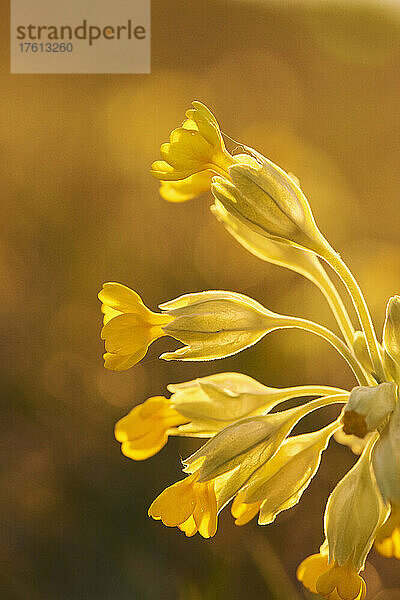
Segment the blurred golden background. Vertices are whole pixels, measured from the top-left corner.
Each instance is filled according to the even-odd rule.
[[[107,372],[102,365],[100,305],[95,296],[104,281],[118,281],[138,290],[149,307],[183,293],[208,289],[227,289],[247,293],[275,311],[307,317],[335,327],[324,299],[312,285],[293,273],[258,261],[242,249],[210,215],[208,197],[173,206],[158,197],[158,184],[148,173],[150,163],[159,156],[159,145],[182,120],[192,98],[205,102],[215,113],[224,132],[258,150],[299,177],[322,231],[355,272],[369,302],[380,335],[387,298],[400,290],[400,110],[400,16],[397,2],[307,2],[152,0],[152,73],[148,75],[9,75],[9,14],[4,2],[1,9],[2,55],[0,107],[1,175],[0,307],[2,348],[1,375],[2,383],[0,523],[0,597],[9,600],[155,600],[270,600],[302,600],[312,597],[294,580],[297,563],[317,549],[322,540],[322,517],[327,495],[354,459],[349,450],[331,441],[319,473],[297,507],[280,515],[274,525],[235,527],[227,509],[214,539],[190,538],[147,518],[147,509],[156,494],[179,477],[180,458],[197,446],[195,442],[173,439],[159,455],[141,464],[123,457],[112,433],[115,421],[147,397],[165,393],[165,385],[220,371],[239,370],[273,386],[319,383],[352,388],[354,382],[348,368],[325,343],[301,332],[276,332],[242,354],[214,363],[166,363],[156,358],[172,341],[159,340],[141,364],[122,374]],[[399,564],[371,553],[366,572],[369,600],[400,600]]]

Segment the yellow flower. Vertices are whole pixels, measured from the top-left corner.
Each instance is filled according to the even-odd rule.
[[[104,364],[106,368],[117,371],[122,371],[131,367],[142,359],[146,354],[151,343],[160,337],[166,335],[162,328],[173,319],[167,315],[154,313],[145,306],[137,293],[122,284],[116,283],[105,283],[98,296],[102,304],[102,311],[104,315],[104,325],[101,332],[101,337],[105,342]]]
[[[366,586],[362,577],[348,564],[338,567],[336,563],[328,564],[328,559],[327,555],[323,553],[308,556],[299,566],[297,570],[297,577],[309,591],[319,594],[328,600],[364,600],[366,593]]]
[[[163,160],[153,162],[151,170],[152,175],[160,180],[167,181],[184,180],[195,174],[210,170],[221,175],[228,176],[228,169],[235,161],[226,150],[217,121],[212,113],[201,102],[192,102],[193,108],[186,112],[187,117],[182,126],[172,131],[169,142],[161,145],[160,153]],[[198,179],[187,182],[186,193],[191,191],[192,195],[197,195],[196,188],[198,184]]]
[[[210,190],[212,177],[215,175],[211,170],[207,170],[192,175],[184,179],[177,181],[161,181],[159,192],[162,198],[168,201],[177,203],[186,201],[198,196]]]
[[[130,368],[144,357],[150,344],[160,337],[167,335],[187,345],[173,352],[164,353],[160,357],[166,360],[212,360],[226,357],[241,351],[252,345],[273,330],[288,326],[291,319],[270,311],[254,300],[242,294],[222,291],[209,291],[185,295],[160,305],[163,313],[155,313],[149,310],[134,291],[118,283],[105,283],[98,296],[103,303],[104,323],[100,336],[105,340],[106,353],[104,355],[105,368],[120,371]]]
[[[123,454],[135,460],[143,460],[148,458],[160,451],[163,446],[167,443],[169,430],[187,422],[187,419],[172,408],[169,400],[160,396],[150,398],[143,403],[134,408],[124,417],[118,421],[115,427],[115,438],[122,444],[121,449]]]
[[[367,554],[370,550],[378,531],[387,518],[389,509],[381,497],[374,475],[371,463],[371,454],[377,435],[375,434],[368,442],[361,456],[353,467],[338,484],[331,494],[327,503],[325,514],[325,532],[330,566],[329,570],[317,579],[317,591],[326,598],[335,590],[341,600],[359,600],[365,596],[365,585],[362,579],[358,574],[364,567]]]
[[[177,527],[190,537],[198,531],[204,538],[212,537],[217,531],[217,505],[214,485],[214,481],[198,482],[199,473],[196,471],[189,476],[165,489],[152,503],[148,512],[149,516],[157,520],[161,520],[168,527]]]
[[[382,555],[388,558],[394,557],[400,560],[400,505],[392,505],[390,517],[377,533],[375,544],[376,550]]]

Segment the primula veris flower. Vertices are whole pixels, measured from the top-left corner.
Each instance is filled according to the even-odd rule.
[[[366,557],[373,543],[377,532],[388,516],[388,507],[383,500],[376,482],[371,463],[371,451],[377,436],[374,436],[365,448],[361,456],[353,467],[338,484],[330,496],[325,510],[325,530],[328,547],[329,561],[336,569],[332,569],[326,576],[326,588],[322,586],[324,590],[333,584],[336,573],[339,581],[342,573],[337,568],[345,567],[356,574],[363,569]],[[322,595],[328,594],[319,590]]]
[[[158,338],[164,335],[163,326],[167,325],[171,320],[169,316],[152,312],[146,307],[138,294],[129,288],[119,283],[105,283],[98,296],[102,304],[102,311],[104,315],[104,325],[101,332],[101,337],[105,342],[104,364],[106,368],[117,371],[126,370],[138,362],[146,355],[149,345]]]
[[[162,145],[160,151],[163,160],[153,162],[151,171],[152,175],[160,180],[169,181],[183,180],[197,173],[210,170],[215,173],[226,174],[229,166],[235,161],[227,151],[224,144],[217,120],[205,105],[196,101],[192,103],[193,108],[186,112],[186,119],[182,126],[172,131],[169,142]],[[191,180],[194,184],[193,193],[198,182]]]
[[[152,518],[162,521],[167,527],[177,527],[190,537],[198,531],[204,538],[212,537],[217,531],[217,505],[214,485],[214,481],[202,483],[198,481],[198,472],[194,472],[182,480],[165,489],[153,502],[150,507],[148,513]]]
[[[257,158],[253,158],[250,164],[234,164],[228,169],[232,183],[221,176],[213,179],[212,192],[216,199],[222,204],[226,211],[258,234],[276,241],[313,251],[319,254],[327,247],[327,243],[317,228],[308,202],[302,191],[290,177],[279,167],[267,159],[257,154]]]
[[[162,198],[168,201],[178,203],[190,200],[210,190],[212,178],[216,174],[209,170],[196,173],[184,179],[176,181],[161,181],[159,192]]]
[[[150,398],[143,403],[134,408],[124,417],[118,421],[115,427],[115,437],[121,444],[121,450],[123,454],[135,460],[144,460],[156,454],[168,442],[168,432],[173,428],[187,422],[187,418],[172,408],[169,400],[162,396]]]
[[[271,523],[281,511],[289,509],[299,502],[300,498],[318,469],[322,453],[326,448],[330,438],[336,429],[340,428],[340,423],[336,421],[324,428],[315,432],[294,436],[286,439],[274,456],[255,472],[235,499],[232,506],[232,511],[236,525],[242,525],[252,518],[252,508],[258,506],[260,513],[258,524],[263,525]]]
[[[373,387],[363,386],[359,386],[353,389],[344,410],[343,417],[343,429],[346,434],[352,434],[362,438],[368,433],[378,429],[386,422],[396,406],[397,396],[396,390],[397,386],[394,383],[388,382]]]
[[[171,336],[185,346],[160,356],[167,360],[215,360],[244,350],[275,329],[299,328],[325,338],[349,364],[358,383],[351,393],[326,386],[301,386],[279,389],[267,387],[241,374],[223,373],[169,386],[171,397],[151,397],[118,422],[114,431],[126,455],[138,461],[153,455],[163,447],[171,435],[210,439],[183,462],[186,477],[163,491],[149,508],[149,514],[169,526],[176,526],[190,536],[199,531],[204,538],[216,534],[218,513],[231,501],[236,524],[242,525],[258,514],[259,524],[271,523],[280,512],[296,505],[318,468],[322,453],[334,432],[337,440],[362,453],[354,467],[341,479],[330,496],[325,511],[325,541],[318,554],[308,557],[299,567],[298,576],[306,588],[328,600],[364,600],[367,588],[360,574],[373,543],[384,556],[400,557],[400,407],[397,387],[400,383],[400,296],[394,296],[388,303],[382,343],[378,341],[367,303],[351,271],[319,231],[309,205],[297,179],[251,148],[243,146],[244,154],[229,155],[215,117],[202,103],[194,102],[181,127],[172,132],[169,143],[161,145],[162,160],[153,163],[152,174],[161,181],[161,196],[173,202],[184,202],[212,188],[215,201],[212,211],[236,240],[259,259],[299,272],[317,285],[327,299],[341,331],[343,339],[316,322],[273,313],[246,295],[225,291],[210,291],[184,295],[160,305],[160,313],[150,311],[134,291],[115,283],[106,284],[100,294],[104,316],[105,364],[110,369],[125,370],[143,358],[149,345],[160,336]],[[346,404],[339,418],[313,433],[290,436],[295,425],[311,411],[336,403]],[[341,279],[355,308],[356,328],[339,292],[319,260],[327,262]],[[280,403],[291,398],[303,398],[302,406],[271,412]],[[308,396],[319,397],[304,403]]]
[[[100,336],[105,340],[106,353],[104,359],[106,368],[119,371],[130,368],[144,357],[150,344],[160,337],[168,335],[187,345],[173,352],[165,353],[160,357],[166,360],[211,360],[232,355],[252,345],[268,333],[285,325],[285,318],[266,309],[259,303],[246,296],[229,292],[211,291],[185,295],[161,305],[162,313],[154,313],[145,306],[136,292],[120,284],[114,283],[105,283],[99,294],[105,318],[105,322]]]
[[[375,548],[380,554],[388,558],[396,558],[400,560],[400,505],[392,504],[391,509],[391,513],[388,519],[380,529],[378,530],[375,542]]]

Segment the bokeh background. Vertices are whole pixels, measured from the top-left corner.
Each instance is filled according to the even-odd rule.
[[[400,19],[398,2],[309,2],[152,0],[152,73],[148,75],[9,75],[8,3],[1,4],[1,74],[0,115],[1,147],[0,292],[1,362],[0,597],[9,600],[228,600],[303,600],[310,597],[295,581],[295,567],[307,555],[317,550],[322,539],[322,513],[330,490],[355,460],[350,451],[332,441],[316,478],[297,507],[280,515],[273,526],[236,528],[227,510],[221,517],[219,531],[214,539],[188,538],[147,518],[146,511],[153,498],[180,475],[180,458],[197,447],[195,442],[173,439],[159,455],[141,464],[123,457],[112,433],[115,421],[147,397],[164,393],[166,384],[226,370],[242,371],[273,387],[315,383],[351,387],[355,384],[347,367],[324,342],[300,332],[276,332],[245,353],[214,363],[164,363],[156,357],[175,342],[160,339],[140,365],[122,374],[109,373],[102,366],[101,322],[97,292],[104,281],[120,281],[139,291],[150,308],[182,293],[207,289],[229,289],[247,293],[275,311],[304,316],[336,327],[323,298],[312,285],[293,273],[257,261],[232,240],[211,216],[209,196],[181,205],[168,204],[158,196],[158,184],[148,173],[149,165],[194,98],[211,106],[226,134],[256,148],[299,177],[323,232],[358,276],[380,333],[387,299],[400,291],[400,174]],[[399,564],[371,553],[366,572],[370,600],[399,600]],[[320,416],[308,422],[308,427],[320,424]]]

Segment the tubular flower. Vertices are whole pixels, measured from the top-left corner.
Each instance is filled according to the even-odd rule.
[[[169,430],[187,422],[186,418],[171,407],[171,402],[164,397],[159,396],[150,398],[143,403],[134,408],[124,417],[117,422],[115,428],[115,436],[117,441],[121,442],[121,450],[123,454],[135,460],[143,460],[152,456],[161,450],[168,440]]]
[[[327,542],[328,556],[330,566],[329,570],[318,578],[316,586],[318,592],[327,599],[334,589],[342,600],[353,600],[365,597],[365,585],[362,579],[358,574],[364,567],[366,557],[375,539],[377,532],[388,516],[388,506],[384,503],[376,483],[371,463],[371,452],[376,439],[376,434],[369,442],[355,465],[339,483],[332,493],[328,501],[325,513],[325,530]]]
[[[391,513],[388,519],[382,527],[378,531],[375,543],[375,548],[380,554],[388,558],[396,558],[400,560],[400,505],[392,504]]]
[[[327,502],[324,519],[325,541],[319,552],[302,561],[296,574],[306,588],[328,600],[365,600],[366,585],[360,574],[373,544],[382,555],[400,557],[400,402],[397,391],[400,384],[400,296],[394,296],[388,302],[382,340],[378,341],[367,303],[351,271],[318,229],[309,204],[297,179],[251,148],[243,146],[244,154],[228,154],[216,119],[204,105],[195,101],[182,126],[171,133],[170,142],[161,146],[162,159],[152,164],[152,174],[161,181],[161,196],[173,202],[184,202],[212,188],[214,203],[211,211],[230,233],[253,256],[300,273],[318,286],[328,301],[341,331],[341,337],[316,322],[272,312],[248,296],[228,291],[210,291],[186,294],[159,306],[160,312],[151,312],[136,293],[119,283],[106,283],[99,294],[104,315],[105,367],[115,370],[126,370],[144,357],[151,342],[162,336],[170,336],[184,345],[159,357],[166,360],[199,361],[221,359],[247,349],[274,330],[297,328],[322,337],[343,357],[357,381],[351,392],[325,386],[268,387],[243,374],[226,372],[167,386],[171,397],[151,397],[117,422],[114,432],[124,454],[136,460],[146,459],[160,450],[171,435],[205,438],[205,442],[182,463],[185,478],[164,490],[151,504],[148,515],[168,526],[176,526],[189,537],[197,532],[205,538],[216,534],[218,513],[230,502],[236,525],[243,525],[258,515],[258,524],[269,524],[283,511],[295,506],[314,476],[331,437],[360,454],[355,464],[334,488]],[[292,435],[293,427],[310,412],[337,403],[345,405],[338,419],[310,433]],[[324,260],[340,277],[356,311],[357,322],[348,314],[344,300],[319,260]],[[295,397],[301,404],[289,409],[280,404]]]
[[[138,294],[125,286],[115,283],[105,283],[99,294],[104,315],[104,325],[100,335],[105,341],[106,352],[104,359],[106,368],[121,371],[130,368],[144,357],[150,344],[160,337],[167,335],[187,345],[173,352],[164,353],[160,357],[166,360],[213,360],[226,357],[241,351],[254,344],[267,334],[277,329],[306,326],[306,321],[273,313],[254,300],[242,294],[222,291],[212,291],[187,294],[160,305],[163,313],[155,313],[146,308]],[[312,323],[314,333],[321,335],[320,330]],[[336,344],[333,333],[330,343]]]
[[[198,531],[202,537],[207,538],[214,536],[217,529],[217,504],[213,480],[202,483],[198,481],[199,473],[195,472],[189,476],[165,489],[154,501],[151,505],[148,512],[149,516],[157,520],[161,520],[167,527],[179,527],[189,538]]]
[[[102,304],[102,311],[104,315],[104,325],[101,332],[101,337],[105,342],[106,353],[103,355],[105,367],[111,370],[120,371],[128,369],[141,360],[146,354],[148,348],[153,341],[164,335],[163,326],[167,325],[172,319],[167,315],[154,313],[145,306],[137,293],[122,284],[116,283],[105,283],[98,296]]]
[[[186,111],[186,119],[182,126],[172,131],[169,142],[161,145],[160,153],[163,160],[153,162],[151,170],[151,174],[158,179],[164,181],[175,181],[186,180],[191,176],[204,171],[211,171],[218,174],[227,175],[229,166],[234,163],[234,159],[226,150],[216,118],[206,106],[199,102],[192,102],[193,109]],[[193,195],[197,195],[198,179],[186,182],[186,192],[192,191]]]

